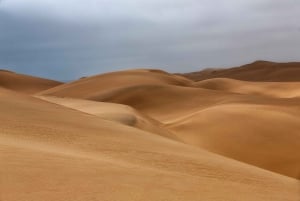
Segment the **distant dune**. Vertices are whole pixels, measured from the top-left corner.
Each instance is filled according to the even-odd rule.
[[[300,97],[300,82],[253,82],[236,80],[225,78],[212,78],[214,79],[209,79],[201,81],[196,82],[196,86],[207,89],[224,91],[229,92],[243,94],[247,94],[263,96],[267,96],[277,98],[295,98]]]
[[[46,79],[15,73],[10,71],[4,70],[0,70],[0,87],[20,92],[29,94],[33,94],[42,91],[56,86],[62,84],[61,82]]]
[[[96,200],[117,201],[180,201],[193,200],[222,201],[226,200],[259,201],[299,201],[300,148],[300,83],[297,79],[298,63],[280,64],[259,61],[242,67],[181,75],[176,75],[154,69],[141,69],[122,71],[87,77],[68,83],[62,83],[0,70],[0,201],[64,201],[68,200],[89,201]]]
[[[256,62],[238,67],[231,68],[225,69],[207,69],[202,71],[183,74],[181,75],[193,80],[197,81],[214,78],[230,78],[239,80],[250,81],[261,81],[284,82],[291,82],[300,81],[300,62],[283,63],[279,63],[264,61],[256,61]]]

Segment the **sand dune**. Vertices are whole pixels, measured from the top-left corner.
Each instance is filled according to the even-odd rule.
[[[300,81],[300,62],[283,63],[279,63],[264,61],[256,61],[256,62],[238,67],[231,68],[225,69],[207,69],[202,71],[184,74],[181,75],[193,80],[197,81],[214,78],[230,78],[239,80],[252,81],[262,81],[283,82]]]
[[[103,120],[98,117],[37,99],[5,90],[0,90],[0,121],[0,154],[2,163],[0,168],[1,178],[1,199],[9,201],[20,200],[110,200],[222,200],[280,200],[296,201],[298,197],[297,180],[267,171],[210,153],[200,149],[191,147],[178,142],[114,122]]]
[[[0,87],[20,92],[29,94],[33,94],[62,84],[61,82],[35,77],[21,74],[19,74],[9,71],[4,70],[0,70]]]
[[[197,82],[196,85],[199,87],[208,89],[224,91],[236,93],[245,94],[260,95],[273,97],[278,98],[295,98],[300,97],[300,82],[256,82],[242,81],[225,78],[212,78],[214,79],[209,79]]]
[[[300,151],[300,131],[299,83],[294,75],[298,71],[297,63],[281,64],[266,62],[258,62],[239,68],[235,68],[225,73],[201,72],[198,78],[207,80],[195,82],[186,78],[159,70],[141,69],[109,73],[80,79],[70,83],[63,84],[4,71],[0,72],[0,162],[0,201],[31,201],[74,200],[83,201],[102,200],[106,201],[119,200],[129,201],[141,200],[174,201],[197,200],[220,201],[228,200],[263,201],[299,201]],[[231,75],[227,78],[206,79],[212,76],[227,75]],[[253,80],[255,75],[257,82],[240,80]],[[280,68],[284,64],[288,68]]]
[[[172,126],[168,128],[181,133],[181,135],[175,135],[183,141],[190,144],[196,144],[201,147],[218,153],[233,158],[293,177],[297,177],[300,170],[300,156],[298,150],[300,146],[300,140],[299,131],[300,119],[299,100],[293,99],[288,101],[245,95],[228,94],[222,92],[218,93],[208,90],[174,86],[140,86],[141,88],[136,87],[119,89],[115,91],[110,91],[96,97],[92,97],[94,100],[112,102],[130,105],[167,125],[172,124]],[[225,148],[219,146],[217,150],[208,143],[219,137],[219,141],[224,143]],[[211,108],[215,109],[212,117],[207,124],[201,124],[210,114]],[[192,116],[191,122],[180,121],[187,116]],[[228,105],[234,115],[231,116],[228,110],[222,110],[223,105],[226,109]],[[223,118],[230,121],[223,125],[218,123]],[[260,155],[255,151],[247,152],[245,148],[252,150],[258,150],[264,155]],[[202,140],[202,133],[208,138],[207,143]],[[213,127],[212,135],[207,134]],[[230,140],[236,136],[241,136],[232,141]],[[270,147],[266,146],[265,143],[273,145]],[[255,133],[259,136],[251,138]],[[282,164],[277,164],[283,161],[287,161]],[[202,114],[200,116],[194,115],[198,113]],[[233,128],[238,124],[238,129]],[[262,134],[268,134],[267,138]],[[225,145],[227,141],[229,137],[229,143]],[[193,137],[189,138],[192,132]],[[244,140],[249,138],[249,142]],[[227,136],[228,133],[233,136]],[[201,140],[203,144],[198,143]],[[218,118],[217,122],[214,118]],[[244,144],[248,146],[240,146]]]
[[[167,118],[175,114],[182,115],[182,113],[187,114],[194,110],[195,107],[204,107],[212,104],[204,98],[202,102],[202,96],[205,95],[211,99],[223,101],[224,99],[221,94],[227,95],[227,93],[221,92],[217,93],[211,90],[197,88],[194,82],[174,75],[163,73],[153,73],[147,70],[136,70],[132,71],[124,71],[100,75],[94,77],[82,79],[71,83],[64,84],[42,92],[37,95],[48,96],[75,98],[85,99],[102,102],[118,103],[131,106],[139,111],[153,116],[160,121],[163,121],[164,116]]]
[[[103,88],[91,90],[96,80],[86,83],[83,79],[76,82],[80,88],[79,93],[84,90],[84,94],[75,94],[77,86],[71,83],[65,86],[72,86],[70,91],[62,86],[55,88],[56,92],[50,93],[52,95],[77,96],[95,101],[107,102],[128,105],[167,126],[165,127],[175,133],[173,138],[208,150],[229,157],[292,177],[297,177],[299,173],[300,157],[298,150],[300,146],[300,137],[298,133],[300,122],[299,100],[291,98],[286,100],[268,96],[289,97],[297,96],[298,90],[295,83],[284,83],[285,89],[266,90],[273,87],[277,83],[251,83],[225,79],[209,80],[182,86],[176,84],[166,83],[160,76],[161,81],[156,84],[139,83],[134,80],[127,80],[127,85],[120,87],[120,85],[109,86],[107,90]],[[124,72],[114,74],[114,78],[118,80],[122,78],[122,74],[127,74]],[[102,83],[107,75],[94,77]],[[221,86],[224,90],[214,90]],[[222,118],[227,119],[219,124]],[[80,82],[84,82],[84,89]],[[246,94],[237,94],[237,92],[244,93]],[[223,141],[223,146],[219,145]],[[284,160],[283,164],[278,164]]]
[[[135,70],[122,71],[104,74],[85,78],[69,83],[47,90],[40,93],[42,95],[49,95],[61,97],[68,97],[79,98],[92,99],[89,97],[95,97],[103,91],[111,90],[119,88],[136,86],[143,85],[169,85],[188,86],[194,83],[192,81],[180,76],[169,74],[163,71],[147,69],[139,69]]]

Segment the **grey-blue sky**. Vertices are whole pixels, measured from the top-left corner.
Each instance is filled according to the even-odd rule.
[[[154,0],[150,1],[142,0],[13,0],[3,0],[0,4],[0,67],[20,72],[63,80],[67,80],[87,75],[122,69],[143,67],[164,69],[173,72],[184,72],[198,70],[204,67],[217,67],[238,65],[260,59],[279,61],[291,61],[300,60],[300,23],[300,4],[299,0],[226,0]]]

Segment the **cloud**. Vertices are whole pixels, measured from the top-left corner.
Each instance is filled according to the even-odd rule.
[[[299,38],[300,28],[298,24],[300,4],[297,0],[248,0],[244,1],[234,0],[223,1],[219,0],[155,0],[151,1],[141,0],[67,0],[63,1],[53,0],[4,0],[0,5],[0,68],[8,68],[15,71],[49,77],[62,80],[73,79],[84,75],[137,67],[161,68],[173,72],[198,70],[203,67],[213,67],[237,65],[259,59],[265,59],[279,61],[299,60],[300,42]]]

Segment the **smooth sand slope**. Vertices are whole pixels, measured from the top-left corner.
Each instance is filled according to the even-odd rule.
[[[252,81],[264,81],[283,82],[300,81],[300,62],[283,63],[279,63],[264,61],[256,61],[256,62],[238,67],[231,68],[225,69],[207,69],[202,71],[190,73],[180,74],[190,79],[197,81],[214,78],[230,78],[239,80]]]
[[[168,126],[176,135],[180,139],[189,144],[192,144],[219,154],[252,164],[270,170],[293,177],[298,178],[300,170],[300,155],[299,151],[300,143],[300,112],[296,112],[291,109],[285,107],[264,105],[242,104],[224,104],[200,110],[183,118],[171,122]]]
[[[257,85],[246,82],[230,81],[230,85],[253,86],[260,89],[260,93],[242,90],[240,94],[233,90],[218,90],[206,88],[201,88],[201,82],[194,83],[184,80],[184,82],[166,81],[166,74],[169,80],[182,80],[182,78],[164,73],[146,71],[126,71],[96,76],[53,88],[39,94],[55,96],[84,98],[95,101],[108,102],[128,105],[160,122],[173,133],[174,138],[186,143],[194,145],[222,155],[286,175],[297,178],[299,174],[300,160],[300,137],[299,133],[300,117],[299,99],[286,97],[296,97],[298,92],[293,87],[293,83],[287,84],[284,90],[264,92],[272,83],[266,85],[259,83]],[[133,74],[135,79],[129,79],[125,77]],[[99,88],[93,87],[95,83],[101,84]],[[114,80],[123,80],[120,83]],[[285,97],[286,99],[276,97]]]
[[[298,201],[298,180],[277,174],[226,158],[147,132],[112,121],[104,120],[97,116],[85,113],[25,95],[18,94],[8,90],[0,89],[0,157],[1,161],[0,172],[0,199],[7,201],[51,201],[55,200],[59,201],[74,200],[79,201],[100,200],[107,201],[162,200],[166,201],[183,200],[206,200],[221,201],[225,200]]]
[[[139,129],[164,136],[170,138],[175,139],[173,138],[177,138],[165,128],[163,124],[139,112],[133,108],[129,106],[120,104],[101,102],[78,99],[61,98],[46,96],[37,96],[38,98],[70,108],[89,114],[91,114],[107,120],[115,122],[129,126],[135,127]]]
[[[9,71],[4,70],[0,70],[0,87],[20,92],[29,94],[33,94],[62,84],[63,83],[59,82],[42,78],[35,77],[21,74],[19,74]]]

